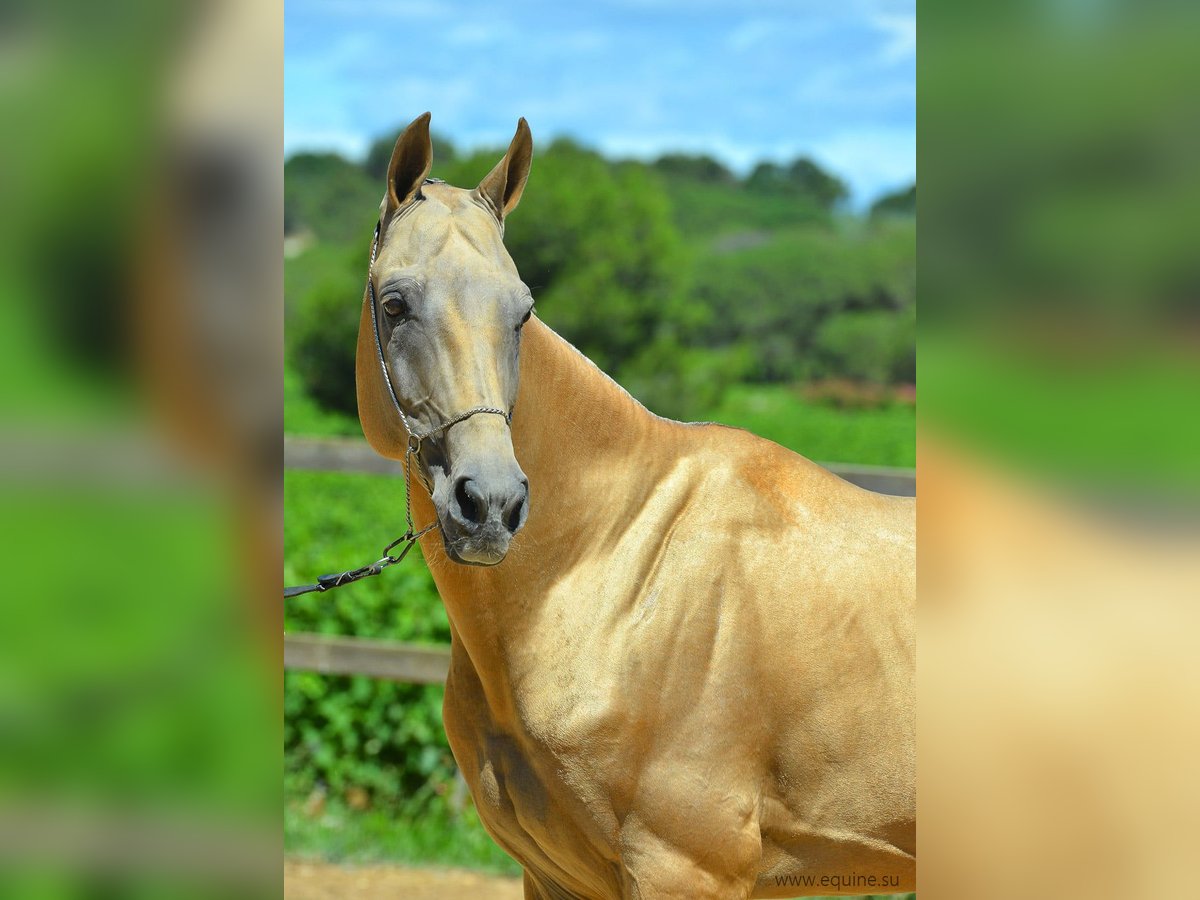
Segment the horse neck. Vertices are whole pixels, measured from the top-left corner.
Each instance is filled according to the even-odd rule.
[[[531,619],[529,606],[578,558],[630,518],[656,478],[649,446],[661,448],[667,423],[650,413],[571,345],[534,317],[526,326],[522,337],[520,387],[512,424],[514,454],[530,482],[530,513],[524,529],[515,537],[506,559],[496,567],[480,568],[454,564],[446,556],[438,533],[422,538],[422,548],[459,639],[481,672],[502,657],[505,644],[522,641],[522,626]],[[426,493],[414,487],[414,508],[418,522],[431,521],[435,511]]]

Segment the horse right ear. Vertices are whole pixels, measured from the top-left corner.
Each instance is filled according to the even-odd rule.
[[[488,203],[499,221],[503,223],[505,218],[518,204],[528,179],[532,157],[532,136],[526,120],[522,117],[518,122],[516,131],[506,154],[476,188],[476,194]]]
[[[429,129],[431,113],[427,112],[414,120],[397,139],[389,165],[387,180],[387,211],[389,215],[416,195],[431,169],[433,155]]]

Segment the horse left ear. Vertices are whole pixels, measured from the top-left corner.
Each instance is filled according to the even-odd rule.
[[[532,157],[532,136],[526,120],[522,117],[518,122],[516,132],[505,155],[496,166],[480,183],[475,192],[489,204],[501,222],[518,204],[528,178]]]
[[[398,138],[389,165],[387,180],[387,210],[389,214],[413,198],[419,191],[422,184],[429,173],[432,163],[432,147],[429,131],[431,114],[427,112],[413,121]]]

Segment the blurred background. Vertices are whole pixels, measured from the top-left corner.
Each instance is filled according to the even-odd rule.
[[[395,137],[418,114],[432,111],[435,177],[473,188],[502,156],[521,115],[533,130],[535,154],[527,191],[506,224],[506,243],[545,320],[659,415],[743,426],[818,460],[910,469],[915,459],[916,188],[915,183],[915,6],[910,2],[599,3],[573,7],[540,2],[434,5],[290,0],[286,6],[285,197],[286,433],[292,460],[312,437],[362,439],[355,408],[354,353],[368,253]],[[446,745],[441,723],[442,687],[290,670],[285,679],[285,850],[311,863],[288,871],[291,890],[327,877],[311,860],[453,863],[513,874],[517,869],[482,832]],[[286,492],[285,583],[360,564],[402,527],[402,480],[358,473],[302,471],[288,464]],[[380,577],[332,594],[299,596],[286,605],[287,631],[448,645],[449,623],[422,561],[414,559]]]

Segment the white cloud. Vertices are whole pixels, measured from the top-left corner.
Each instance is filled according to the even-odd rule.
[[[365,135],[353,131],[337,129],[320,129],[286,128],[284,138],[284,152],[286,156],[298,151],[315,152],[336,152],[348,158],[360,159],[365,156],[369,143]]]
[[[886,40],[879,52],[879,61],[885,64],[895,64],[915,56],[917,40],[916,19],[915,14],[876,14],[870,17],[870,24],[885,35]]]

